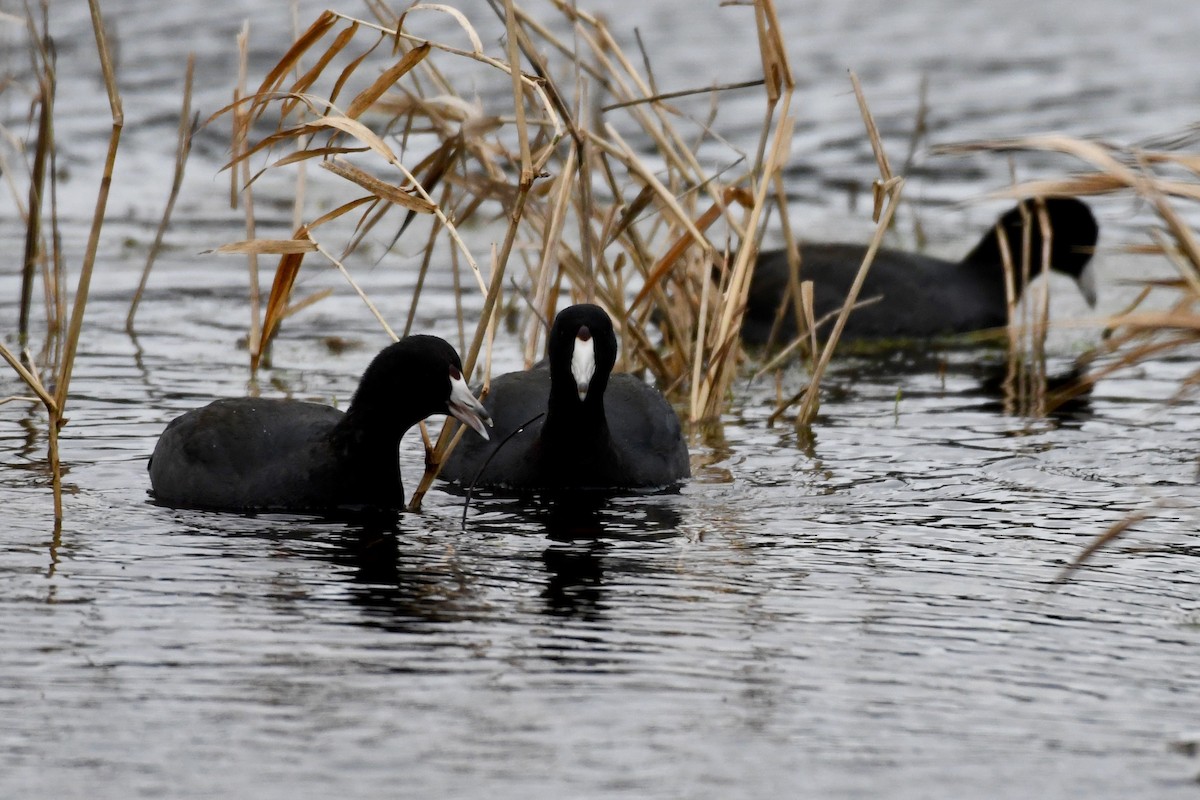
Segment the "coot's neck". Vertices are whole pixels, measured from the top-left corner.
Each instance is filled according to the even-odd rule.
[[[997,287],[997,296],[1004,297],[1005,275],[1005,256],[1002,251],[996,225],[993,225],[975,247],[961,262],[963,267],[975,273],[979,279]],[[1012,267],[1015,295],[1019,299],[1027,284],[1025,277],[1025,241],[1021,225],[1014,228],[1004,228],[1008,246],[1007,258]],[[1028,260],[1029,266],[1028,275],[1031,280],[1039,275],[1043,268],[1042,238],[1034,232],[1029,241]],[[1032,224],[1037,224],[1035,219]]]
[[[594,381],[585,398],[580,400],[573,384],[558,386],[552,384],[546,415],[539,437],[541,457],[545,460],[544,469],[551,474],[560,473],[565,483],[578,485],[600,480],[611,469],[615,456],[605,411],[603,391],[605,385],[597,385]]]
[[[593,385],[584,399],[580,400],[573,385],[552,384],[541,435],[545,438],[551,434],[560,441],[566,441],[573,438],[586,440],[600,437],[607,443],[609,436],[604,404],[603,386]]]
[[[421,420],[383,412],[353,403],[330,434],[331,444],[341,468],[341,477],[348,495],[360,498],[359,502],[384,507],[403,507],[404,499],[398,456],[399,442],[404,433]]]

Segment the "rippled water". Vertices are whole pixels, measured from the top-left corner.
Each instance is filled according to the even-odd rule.
[[[619,500],[588,518],[567,519],[487,497],[476,501],[461,529],[462,498],[438,490],[392,531],[285,516],[246,517],[165,509],[147,503],[145,461],[163,424],[186,407],[245,391],[245,282],[240,262],[195,254],[241,234],[225,200],[220,139],[200,137],[167,251],[157,266],[134,341],[123,334],[124,314],[169,184],[182,50],[200,51],[199,100],[210,110],[225,101],[240,15],[182,3],[147,13],[135,2],[106,4],[119,35],[129,124],[63,442],[70,491],[62,536],[53,538],[41,416],[20,404],[0,405],[0,480],[6,521],[0,561],[0,793],[7,797],[912,797],[1195,797],[1198,766],[1168,748],[1197,727],[1200,554],[1194,546],[1200,418],[1192,403],[1168,405],[1191,361],[1161,360],[1103,384],[1085,406],[1053,421],[1007,416],[985,387],[998,355],[981,349],[837,362],[813,442],[769,424],[773,382],[742,383],[721,432],[693,446],[696,478],[677,495]],[[844,187],[875,176],[844,70],[857,69],[892,147],[903,154],[922,75],[928,75],[932,142],[1056,129],[1131,141],[1193,122],[1195,40],[1200,24],[1169,2],[1044,3],[1013,16],[1010,3],[781,3],[801,89],[792,186],[800,229],[861,240],[870,226]],[[748,10],[677,2],[606,5],[622,42],[639,27],[665,89],[754,75]],[[284,327],[267,391],[344,402],[382,335],[336,276],[312,272],[304,288],[338,287],[338,293]],[[87,16],[74,5],[57,7],[67,248],[81,249],[108,122],[91,64]],[[937,251],[962,252],[992,216],[992,205],[948,206],[1004,185],[1010,166],[1002,158],[920,156],[903,219],[921,217]],[[1108,308],[1129,295],[1116,280],[1163,268],[1116,250],[1139,237],[1128,203],[1099,204]],[[1047,583],[1097,532],[1158,500],[1164,507],[1062,588]],[[412,273],[364,266],[359,276],[389,319],[404,319]],[[265,4],[255,12],[259,70],[285,46],[286,9]],[[759,110],[732,98],[727,129],[736,142],[757,130]],[[1078,329],[1059,334],[1053,366],[1064,367],[1093,334]],[[452,298],[436,291],[420,326],[441,332]],[[16,275],[0,274],[0,319],[15,319]],[[410,489],[422,465],[413,440],[401,452]],[[7,204],[0,229],[10,243],[23,235]],[[22,113],[15,90],[0,95],[9,124]],[[334,334],[362,346],[335,354],[323,340]],[[1056,316],[1085,312],[1064,292]],[[1064,166],[1026,158],[1021,173]],[[501,343],[500,365],[517,363],[512,343]],[[0,371],[0,397],[21,389]]]

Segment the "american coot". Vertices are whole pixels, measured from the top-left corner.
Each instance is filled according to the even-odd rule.
[[[484,422],[489,416],[465,384],[460,358],[453,347],[437,336],[410,336],[384,349],[370,362],[345,413],[328,406],[292,400],[249,398],[219,400],[174,419],[161,434],[148,467],[154,498],[164,505],[234,511],[265,510],[317,511],[344,508],[402,509],[404,498],[398,462],[398,441],[410,427],[433,414],[451,414],[487,439]]]
[[[1026,218],[1030,227],[1031,276],[1042,271],[1042,237],[1034,202],[1027,200],[1005,213],[961,262],[952,262],[914,253],[891,250],[879,250],[858,297],[862,302],[879,296],[878,302],[852,310],[843,333],[847,338],[920,338],[1000,327],[1007,323],[1004,269],[997,227],[1005,233],[1020,295]],[[1094,277],[1089,264],[1097,238],[1098,227],[1088,207],[1074,198],[1044,199],[1051,232],[1050,267],[1075,279],[1090,306],[1095,300]],[[814,312],[817,319],[842,307],[867,248],[849,244],[802,243],[801,248],[800,278],[814,281]],[[788,292],[788,267],[786,250],[761,252],[753,273],[742,330],[743,341],[752,344],[767,343],[780,303]],[[797,326],[790,305],[774,341],[782,345],[796,336]]]
[[[494,379],[484,405],[495,421],[495,445],[464,439],[451,454],[441,476],[464,485],[541,492],[660,488],[675,485],[690,475],[688,451],[677,415],[659,392],[630,374],[610,374],[617,356],[617,341],[610,316],[598,306],[588,304],[566,307],[556,316],[548,341],[548,366],[506,374]],[[507,441],[507,437],[527,422],[527,428]],[[530,419],[544,412],[544,416],[530,423]]]

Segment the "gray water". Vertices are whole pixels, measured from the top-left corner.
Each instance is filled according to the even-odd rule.
[[[1196,355],[1154,361],[1100,384],[1088,403],[1049,421],[1006,415],[984,384],[999,356],[981,348],[836,363],[812,442],[801,442],[789,425],[768,426],[774,383],[741,381],[720,433],[693,443],[695,479],[676,495],[617,500],[590,519],[565,520],[496,499],[477,500],[461,529],[462,498],[437,489],[391,532],[292,516],[247,517],[166,509],[148,503],[145,461],[163,424],[187,407],[246,392],[244,263],[198,253],[242,236],[240,217],[226,208],[220,135],[200,136],[169,238],[130,340],[123,319],[169,186],[183,52],[199,52],[198,104],[209,112],[227,100],[242,12],[222,3],[150,5],[127,0],[104,5],[118,36],[128,122],[63,441],[69,492],[62,535],[54,537],[41,414],[25,403],[0,405],[0,481],[5,535],[0,546],[0,792],[5,797],[934,797],[1195,797],[1198,766],[1169,747],[1197,729],[1200,553],[1194,546],[1200,418],[1193,403],[1169,404]],[[805,235],[864,240],[872,226],[847,189],[876,175],[845,70],[857,70],[896,160],[905,152],[922,76],[929,77],[930,144],[1053,130],[1130,142],[1181,130],[1195,120],[1197,14],[1175,2],[1045,2],[1016,14],[1010,2],[779,3],[800,86],[791,182],[794,222]],[[756,58],[748,9],[665,1],[604,4],[621,42],[642,31],[663,90],[753,77]],[[343,403],[383,335],[336,274],[311,268],[301,290],[335,287],[336,295],[285,324],[263,391]],[[57,3],[65,247],[81,253],[109,123],[85,11]],[[1007,158],[933,156],[921,148],[895,242],[904,246],[919,220],[936,252],[962,253],[1000,206],[970,201],[1009,182]],[[1119,249],[1144,240],[1137,206],[1116,199],[1095,204],[1102,225],[1104,309],[1118,308],[1133,290],[1120,280],[1171,269]],[[364,258],[354,272],[394,325],[407,313],[416,256],[402,252],[398,269]],[[1097,533],[1154,502],[1163,507],[1061,588],[1048,583]],[[256,75],[286,48],[289,12],[278,2],[253,12]],[[720,129],[738,145],[752,148],[760,112],[753,98],[731,98]],[[418,327],[453,337],[449,286],[429,294]],[[1051,367],[1064,368],[1097,334],[1073,327],[1055,333]],[[15,329],[16,259],[0,275],[0,317]],[[1059,175],[1071,162],[1032,156],[1014,162],[1021,177]],[[12,87],[0,95],[7,125],[21,131],[25,102]],[[1055,318],[1089,313],[1066,286],[1055,285]],[[6,193],[0,225],[5,241],[19,243],[22,229]],[[408,439],[401,453],[410,490],[421,470],[419,446]],[[499,30],[482,3],[462,5],[494,43]],[[277,219],[263,219],[262,235],[285,235],[290,223],[282,195]],[[497,368],[518,365],[516,344],[501,340]],[[0,397],[23,390],[0,370]],[[360,345],[335,353],[329,335]]]

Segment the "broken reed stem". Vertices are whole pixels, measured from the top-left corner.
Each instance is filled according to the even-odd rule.
[[[520,186],[531,185],[533,180],[531,155],[522,86],[523,75],[521,71],[515,13],[512,0],[504,0],[507,50],[514,102],[517,133],[519,142],[521,171]]]
[[[892,174],[888,159],[857,75],[851,70],[850,79],[880,172],[880,178],[873,183],[874,215],[877,226],[871,242],[815,367],[795,422],[797,431],[810,432],[819,406],[820,383],[870,269],[892,220],[904,186],[904,179]]]
[[[751,275],[757,258],[768,196],[777,176],[788,159],[794,123],[790,110],[795,84],[781,35],[773,0],[758,0],[754,3],[755,23],[767,95],[766,114],[752,173],[755,180],[752,189],[754,200],[747,212],[742,238],[712,335],[708,369],[701,379],[701,386],[689,415],[691,422],[719,418],[735,376],[741,352],[740,330],[748,295]],[[698,170],[699,166],[689,151],[688,163]]]
[[[186,163],[190,155],[192,136],[196,123],[191,110],[193,83],[195,63],[195,52],[189,53],[185,76],[183,98],[178,131],[178,140],[173,178],[167,202],[152,244],[148,253],[146,262],[128,312],[125,325],[127,333],[133,334],[135,317],[147,284],[155,260],[161,248],[183,180]]]
[[[66,421],[64,415],[80,335],[109,194],[118,146],[123,128],[123,113],[98,0],[89,0],[89,7],[102,71],[110,105],[112,124],[109,144],[71,314],[56,378],[55,392],[51,395],[41,384],[33,370],[17,371],[30,387],[34,389],[45,406],[49,417],[48,432],[48,454],[53,488],[56,525],[60,525],[63,518],[61,467],[59,452],[59,431]],[[15,366],[15,360],[5,347],[4,358]]]
[[[749,289],[751,272],[758,253],[758,239],[761,235],[761,221],[772,182],[771,178],[786,162],[792,126],[789,110],[792,95],[790,91],[782,96],[782,106],[770,101],[766,114],[765,129],[771,129],[770,121],[778,118],[773,145],[756,173],[759,178],[754,190],[754,199],[748,211],[747,230],[757,232],[755,236],[743,240],[732,268],[724,300],[717,317],[709,365],[689,415],[690,422],[695,423],[718,416],[725,394],[735,375],[737,359],[741,351],[738,338]]]
[[[819,391],[820,383],[847,320],[891,222],[905,182],[899,177],[887,192],[888,200],[881,216],[870,244],[843,306],[835,321],[833,329],[821,352],[797,417],[796,424],[797,429],[811,427],[819,405]]]
[[[1086,546],[1083,551],[1072,560],[1055,578],[1053,584],[1063,584],[1092,557],[1095,553],[1121,536],[1137,524],[1149,518],[1151,511],[1147,510],[1132,513],[1115,523]]]
[[[263,354],[270,345],[264,334],[258,254],[252,251],[247,253],[247,259],[250,320],[247,349],[251,360],[252,373],[256,371]],[[232,114],[232,126],[231,156],[238,160],[249,146],[246,136],[248,126],[247,111],[240,101],[247,94],[249,21],[247,20],[237,38],[239,58],[238,67],[238,82],[234,95],[235,104]],[[244,221],[247,241],[256,238],[256,221],[254,209],[254,196],[251,180],[249,162],[243,158],[231,172],[231,207],[236,208],[240,200],[244,207]],[[241,189],[237,188],[240,176]]]
[[[537,277],[532,298],[532,306],[536,313],[532,325],[532,329],[526,341],[523,361],[528,369],[537,359],[537,346],[541,333],[547,332],[544,323],[546,316],[541,309],[548,309],[552,299],[550,291],[551,285],[550,277],[556,274],[560,239],[571,200],[572,179],[575,174],[578,149],[573,147],[568,150],[565,163],[553,188],[554,200],[551,206],[549,222],[542,240],[541,256],[536,273]]]
[[[116,87],[113,68],[97,0],[89,0],[94,30],[110,104],[112,127],[109,144],[77,288],[55,395],[59,415],[65,410],[66,401],[90,286],[91,279],[112,180],[117,152],[123,127],[123,113],[120,97]]]
[[[48,411],[54,412],[56,408],[56,400],[45,388],[35,370],[26,367],[18,357],[14,354],[0,341],[0,357],[4,358],[28,387],[35,393],[36,399],[41,401]],[[31,361],[26,356],[25,361]]]
[[[532,179],[527,183],[523,183],[519,188],[516,201],[505,240],[492,272],[492,278],[472,343],[464,360],[464,375],[469,379],[492,321],[502,289],[507,260],[516,237],[516,232],[532,183]],[[443,426],[433,452],[427,454],[427,467],[407,507],[409,511],[420,511],[422,501],[441,469],[452,433],[454,424],[448,419]]]

